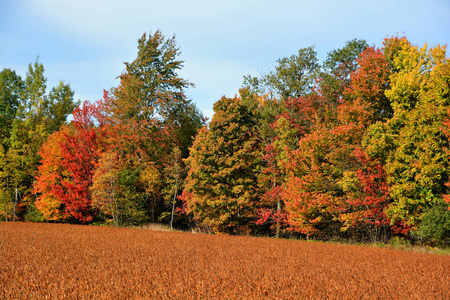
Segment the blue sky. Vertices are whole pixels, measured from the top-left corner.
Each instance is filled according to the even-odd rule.
[[[24,77],[29,63],[33,63],[38,55],[45,68],[48,90],[61,80],[71,85],[77,99],[94,101],[102,97],[102,91],[118,85],[117,77],[124,69],[123,62],[135,60],[137,52],[137,40],[145,32],[152,33],[159,29],[168,37],[174,35],[182,53],[180,57],[185,63],[180,75],[197,86],[188,90],[187,94],[206,115],[212,117],[212,104],[224,95],[232,97],[238,92],[243,80],[243,76],[248,74],[257,75],[273,68],[277,59],[297,53],[300,49],[314,44],[322,62],[328,52],[344,46],[345,42],[354,38],[364,39],[371,45],[380,46],[385,37],[404,33],[413,44],[423,46],[426,42],[430,46],[450,44],[450,0],[381,0],[303,1],[279,0],[275,1],[257,0],[200,1],[174,0],[168,1],[108,0],[0,0],[0,69],[11,68]]]

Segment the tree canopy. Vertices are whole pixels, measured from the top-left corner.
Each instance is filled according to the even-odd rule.
[[[142,35],[137,42],[137,55],[133,61],[126,63],[118,86],[104,91],[104,97],[94,102],[74,102],[74,90],[62,81],[47,93],[45,70],[39,60],[30,65],[24,79],[11,69],[4,69],[0,74],[0,219],[8,220],[67,222],[89,224],[136,225],[152,222],[168,223],[173,228],[199,227],[203,230],[220,233],[308,237],[320,239],[345,239],[365,241],[386,241],[396,235],[432,244],[446,244],[450,211],[449,137],[450,133],[450,65],[445,46],[415,46],[405,37],[385,38],[381,47],[369,46],[365,40],[351,39],[341,48],[330,51],[321,63],[314,46],[303,48],[294,54],[277,60],[274,69],[259,76],[246,75],[238,96],[231,98],[223,97],[214,103],[214,114],[209,125],[185,90],[194,85],[179,75],[184,63],[174,37],[167,38],[159,31]]]

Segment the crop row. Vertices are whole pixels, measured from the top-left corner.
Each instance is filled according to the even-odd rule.
[[[120,228],[96,227],[54,224],[14,223],[0,223],[0,298],[5,299],[221,299],[397,299],[450,299],[450,256],[414,253],[390,249],[259,238],[196,234]]]

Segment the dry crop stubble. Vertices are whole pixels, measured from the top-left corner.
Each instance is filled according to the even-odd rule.
[[[377,299],[450,299],[450,256],[425,254],[388,249],[261,238],[209,235],[120,228],[96,227],[55,224],[11,223],[0,223],[0,298],[5,299],[208,299]]]

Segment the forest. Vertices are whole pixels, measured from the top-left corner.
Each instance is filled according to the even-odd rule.
[[[404,36],[384,38],[381,49],[357,39],[346,42],[343,48],[330,51],[321,63],[313,45],[294,54],[277,60],[274,69],[264,74],[243,76],[242,87],[233,98],[223,97],[214,104],[214,116],[208,121],[186,94],[186,89],[195,85],[178,75],[184,64],[174,37],[167,38],[158,30],[152,34],[144,34],[138,41],[136,60],[125,63],[119,86],[104,91],[103,98],[96,101],[75,101],[71,86],[63,82],[47,91],[44,67],[38,60],[30,65],[24,79],[13,70],[5,68],[0,72],[0,221],[52,222],[115,226],[138,226],[149,223],[162,223],[176,229],[195,228],[202,232],[328,240],[385,242],[395,236],[430,245],[448,246],[450,242],[450,63],[445,46],[416,46]]]

